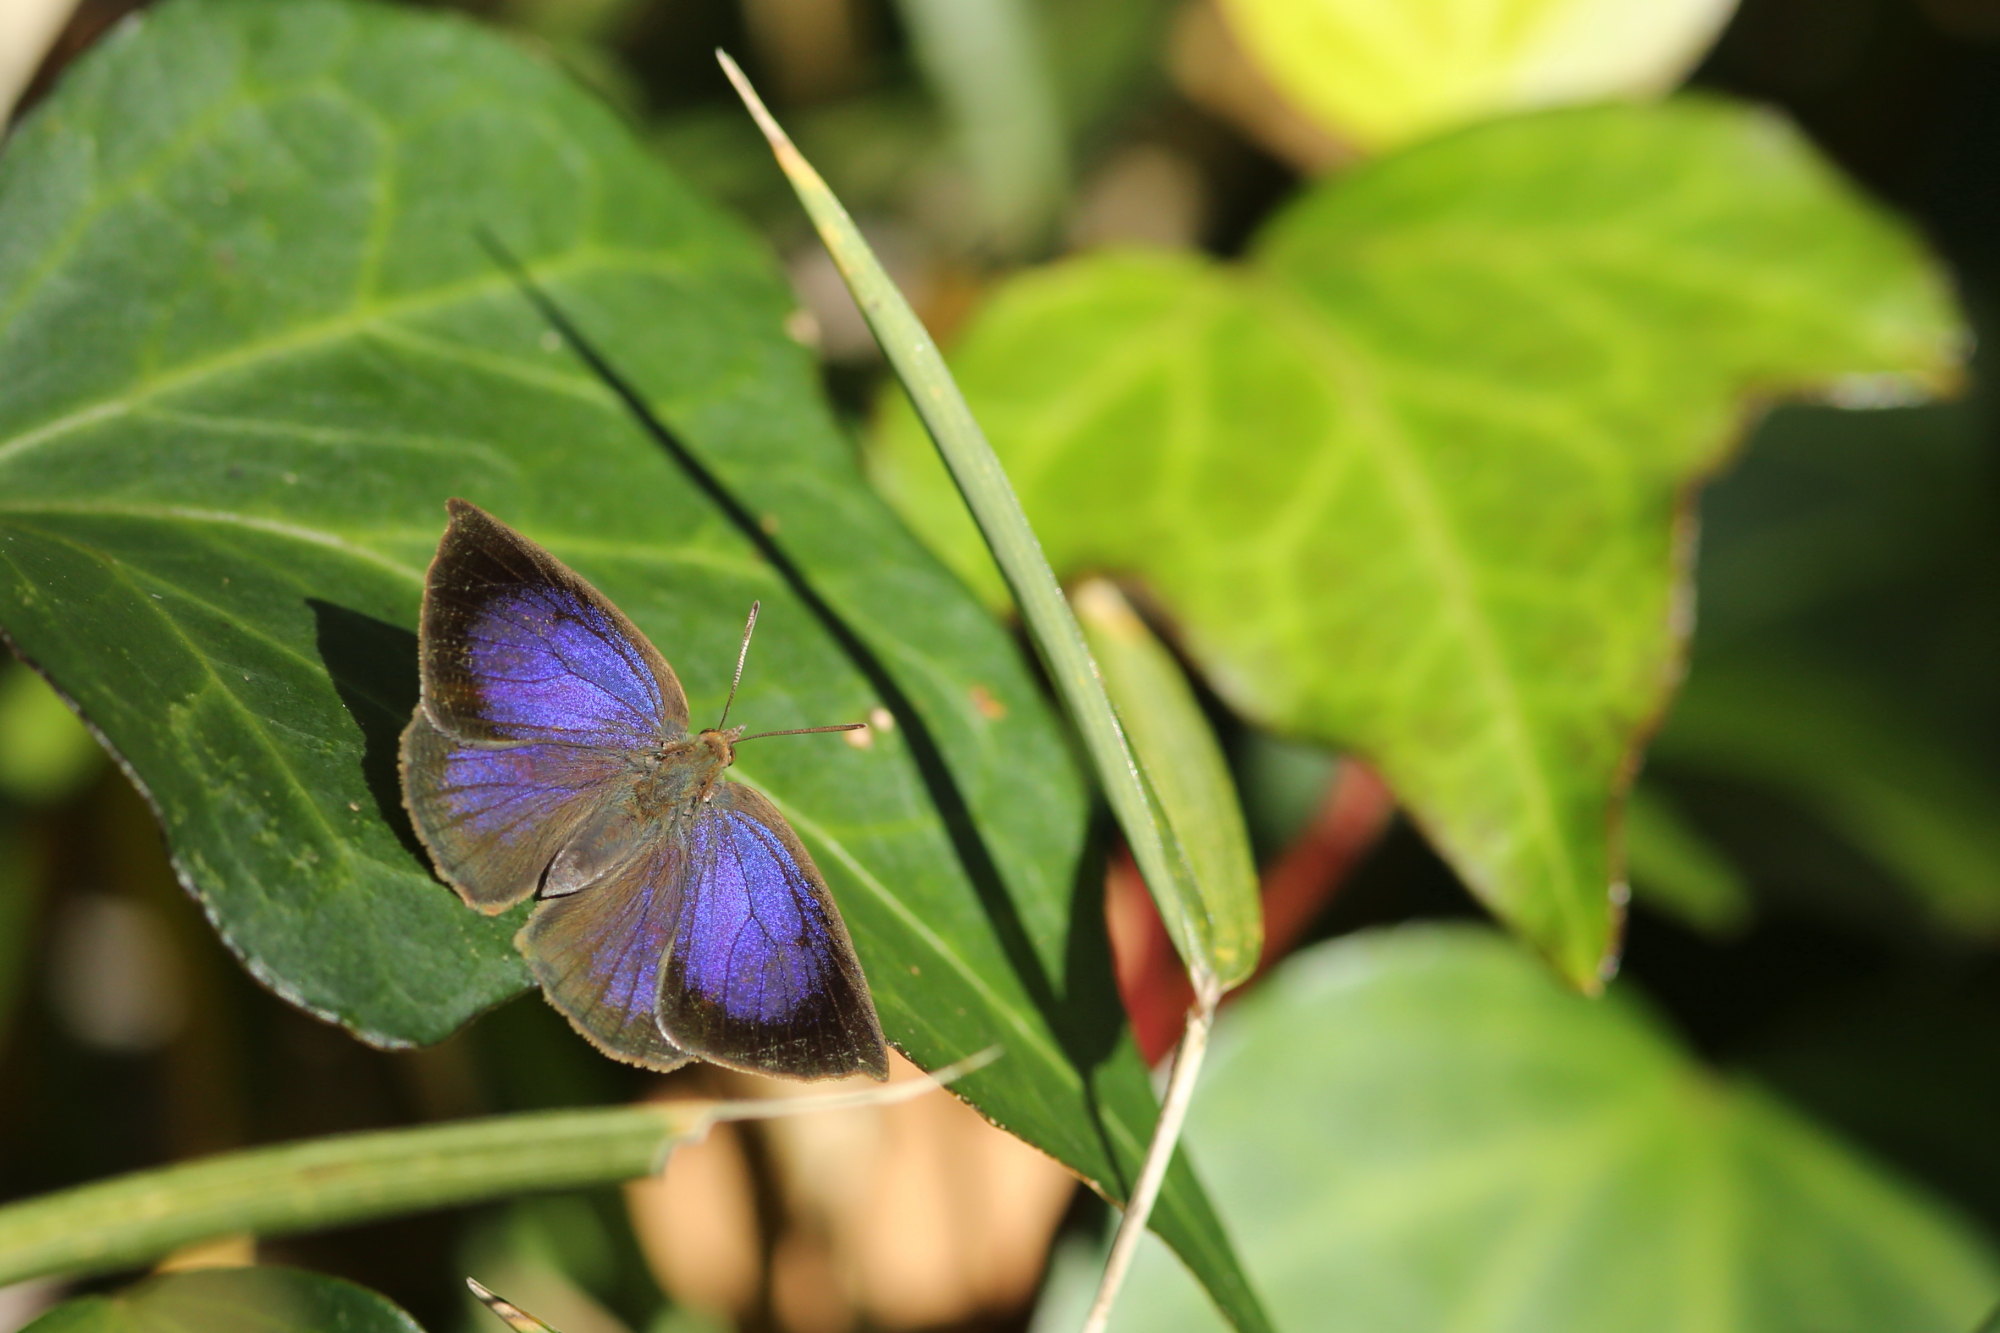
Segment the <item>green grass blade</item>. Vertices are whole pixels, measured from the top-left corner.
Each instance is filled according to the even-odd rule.
[[[879,263],[840,202],[772,118],[732,60],[719,57],[770,142],[779,161],[952,474],[1009,587],[1067,711],[1081,733],[1099,779],[1147,884],[1168,920],[1186,916],[1199,891],[1183,851],[1148,792],[1137,761],[1104,689],[1081,631],[1003,470],[949,373],[932,338]],[[1198,954],[1183,957],[1192,972],[1213,976],[1212,961]]]
[[[336,1136],[238,1152],[118,1177],[0,1207],[0,1285],[43,1274],[85,1274],[141,1265],[188,1243],[223,1234],[281,1235],[537,1191],[602,1184],[637,1178],[659,1169],[674,1144],[706,1127],[711,1104],[673,1106],[658,1105],[502,1116],[414,1129]]]
[[[1179,835],[1201,895],[1181,901],[1182,915],[1165,919],[1182,957],[1205,956],[1223,990],[1243,983],[1256,968],[1263,944],[1258,877],[1240,802],[1225,758],[1185,674],[1170,652],[1112,583],[1094,579],[1078,589],[1073,600],[1078,617],[1129,740],[1171,824]]]

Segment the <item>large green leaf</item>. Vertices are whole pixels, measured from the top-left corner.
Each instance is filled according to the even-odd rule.
[[[1442,139],[1310,192],[1271,223],[1241,267],[1148,253],[1092,257],[1012,282],[967,333],[953,364],[1060,572],[1108,569],[1137,573],[1182,625],[1188,650],[1226,697],[1257,721],[1368,754],[1474,890],[1580,983],[1590,984],[1615,946],[1615,814],[1640,735],[1664,707],[1685,634],[1686,491],[1726,450],[1747,396],[1847,379],[1852,393],[1928,387],[1949,377],[1960,334],[1940,281],[1907,235],[1845,190],[1782,124],[1725,103],[1687,101],[1654,108],[1609,107],[1525,117]],[[912,422],[898,408],[880,433],[877,469],[908,517],[975,581],[991,578]]]
[[[745,608],[760,597],[765,611],[735,717],[765,729],[876,718],[865,748],[822,737],[757,743],[738,766],[786,811],[829,875],[892,1039],[927,1066],[997,1043],[1006,1058],[957,1087],[987,1114],[1117,1196],[1144,1146],[1154,1105],[1110,983],[1096,897],[1071,892],[1085,861],[1086,794],[1056,730],[1007,636],[874,502],[817,395],[813,365],[782,333],[791,300],[755,243],[662,172],[603,109],[506,43],[460,21],[332,1],[182,0],[153,9],[81,63],[9,146],[0,179],[0,604],[6,632],[78,705],[159,808],[180,873],[249,968],[288,998],[381,1044],[432,1041],[524,984],[507,919],[480,918],[433,880],[399,806],[395,742],[416,697],[414,617],[447,495],[466,495],[552,548],[619,603],[675,663],[701,720],[719,712]],[[1160,1223],[1230,1310],[1252,1324],[1255,1310],[1192,1176],[1181,1173]],[[517,263],[687,445],[666,449],[558,331],[496,249]]]
[[[1413,927],[1352,937],[1297,956],[1226,1017],[1187,1132],[1237,1219],[1250,1266],[1282,1327],[1396,1333],[1609,1333],[1967,1333],[2000,1293],[2000,1255],[1967,1225],[1763,1093],[1695,1065],[1620,988],[1602,1002],[1577,997],[1491,934],[1467,927]],[[1216,1327],[1159,1247],[1148,1243],[1112,1327],[1161,1333]],[[1067,1306],[1089,1296],[1087,1280],[1051,1299],[1038,1328],[1074,1328]]]
[[[67,1302],[33,1322],[23,1333],[334,1333],[423,1333],[412,1318],[387,1299],[350,1282],[303,1271],[280,1268],[256,1267],[192,1271],[153,1278],[111,1296],[90,1296]]]

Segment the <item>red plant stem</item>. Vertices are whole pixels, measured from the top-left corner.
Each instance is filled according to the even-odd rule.
[[[1394,809],[1393,797],[1374,769],[1346,760],[1328,786],[1317,812],[1293,841],[1263,872],[1261,893],[1265,915],[1265,937],[1258,973],[1289,952],[1383,832]],[[1106,914],[1120,992],[1143,1056],[1155,1064],[1177,1045],[1194,996],[1188,977],[1131,858],[1120,848],[1107,871]]]

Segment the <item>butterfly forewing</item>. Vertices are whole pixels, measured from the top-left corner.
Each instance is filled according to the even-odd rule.
[[[886,1049],[858,960],[821,876],[785,820],[764,796],[738,783],[722,782],[690,818],[681,838],[687,854],[679,903],[659,977],[659,1025],[675,1044],[705,1059],[744,1069],[810,1079],[862,1072],[886,1077]]]
[[[451,500],[448,526],[427,576],[420,632],[421,702],[401,742],[405,797],[414,825],[444,876],[470,904],[489,912],[501,910],[536,892],[548,863],[602,803],[624,799],[632,771],[629,756],[685,732],[686,700],[670,667],[615,606],[547,552],[468,502]]]
[[[687,703],[673,671],[645,637],[602,595],[540,547],[469,503],[449,501],[450,522],[428,575],[420,638],[423,706],[440,729],[462,740],[558,742],[616,748],[649,746],[686,732]]]

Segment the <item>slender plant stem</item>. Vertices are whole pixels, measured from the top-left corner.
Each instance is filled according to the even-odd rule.
[[[137,1265],[197,1240],[240,1231],[269,1236],[541,1190],[605,1183],[643,1176],[660,1166],[672,1145],[705,1123],[691,1106],[660,1105],[505,1116],[406,1130],[343,1135],[227,1154],[110,1179],[0,1208],[0,1284],[42,1274],[99,1272]]]
[[[1160,1112],[1140,1175],[1121,1218],[1092,1304],[1083,1325],[1083,1333],[1104,1333],[1115,1301],[1125,1280],[1179,1141],[1180,1135],[1205,1056],[1221,989],[1211,980],[1197,979],[1197,999],[1188,1014],[1185,1030],[1175,1051]]]
[[[541,1191],[614,1183],[657,1173],[676,1144],[703,1135],[713,1123],[906,1100],[991,1061],[997,1053],[987,1050],[922,1079],[848,1092],[730,1102],[696,1101],[499,1116],[405,1130],[342,1135],[238,1152],[120,1177],[0,1207],[0,1285],[38,1275],[95,1273],[142,1264],[194,1241],[236,1233],[271,1236]]]

